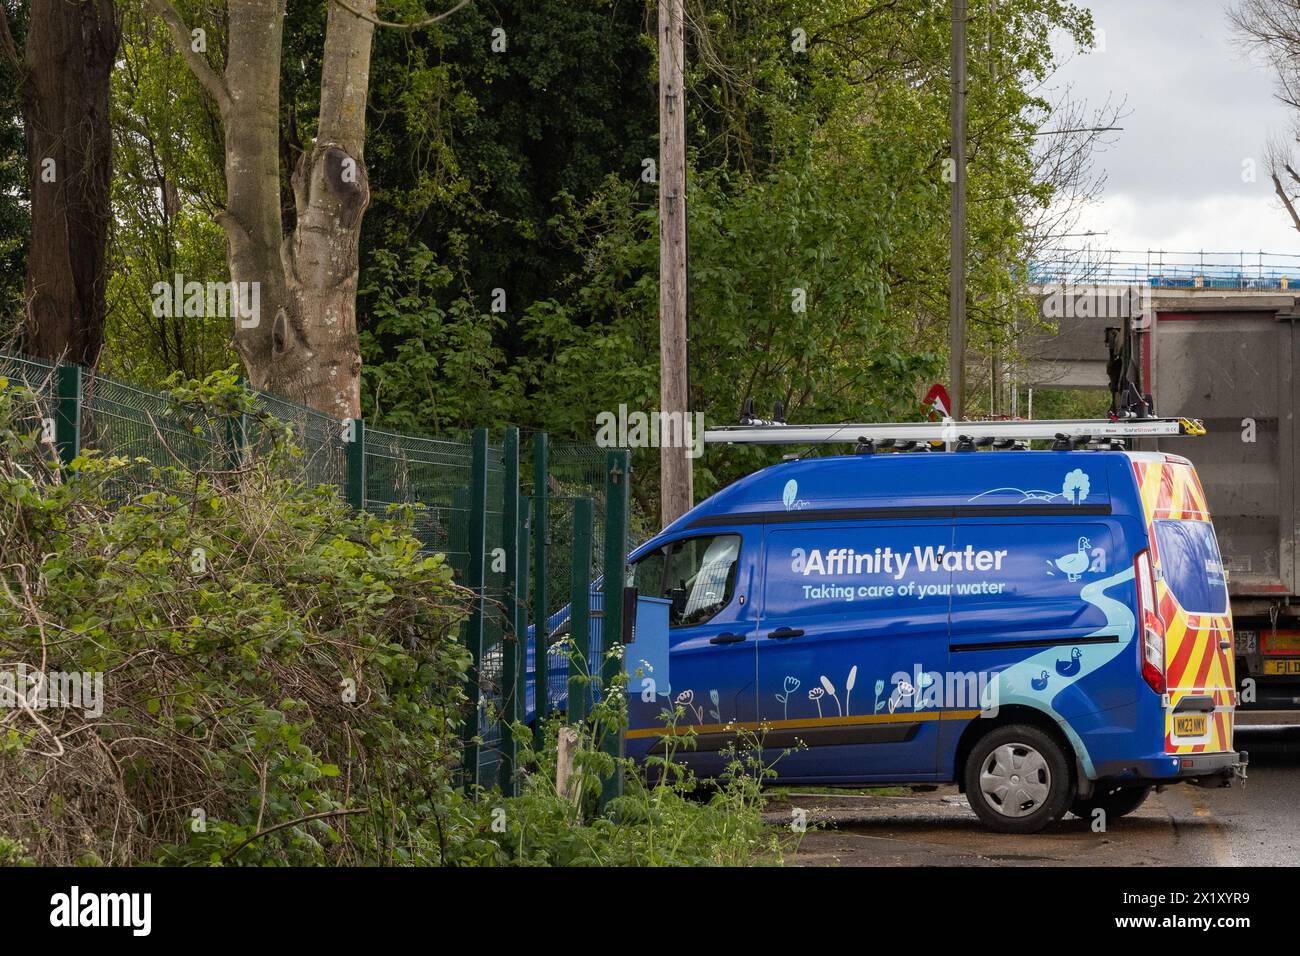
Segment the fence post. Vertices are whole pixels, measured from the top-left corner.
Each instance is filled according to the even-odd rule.
[[[516,773],[518,749],[513,736],[513,724],[523,719],[523,700],[517,692],[522,648],[526,642],[526,631],[519,630],[520,584],[519,576],[520,512],[519,467],[519,431],[517,427],[508,427],[505,432],[502,449],[503,465],[503,489],[502,520],[505,575],[503,583],[505,628],[502,637],[502,712],[500,718],[501,750],[500,785],[505,796],[517,796]]]
[[[83,380],[81,367],[74,364],[60,364],[58,368],[55,416],[55,443],[61,463],[68,465],[78,454],[81,447],[81,413]]]
[[[534,626],[534,674],[535,734],[536,747],[540,750],[544,740],[543,722],[549,713],[548,632],[547,548],[549,543],[548,515],[549,507],[549,445],[547,433],[534,434],[534,476],[532,544],[534,553],[532,598]]]
[[[515,609],[514,629],[519,641],[519,665],[516,675],[515,694],[519,704],[521,720],[526,720],[528,643],[527,635],[529,614],[529,580],[530,574],[529,551],[529,518],[528,513],[529,499],[521,496],[518,521],[517,586],[518,602]]]
[[[466,684],[469,711],[464,731],[465,745],[463,756],[466,785],[471,792],[479,786],[481,672],[484,632],[486,565],[487,467],[488,430],[480,427],[473,432],[472,447],[466,586],[471,592],[471,610],[466,626],[466,639],[472,661]]]
[[[624,596],[630,477],[630,452],[624,449],[607,452],[606,459],[604,550],[602,592],[602,686],[608,689],[623,663],[609,654],[611,650],[630,636],[623,633],[624,617]],[[623,794],[622,758],[625,754],[625,739],[622,729],[615,735],[605,737],[604,750],[618,761],[615,772],[603,782],[599,808],[603,813],[611,801]]]
[[[366,457],[365,426],[364,419],[359,418],[346,421],[343,426],[343,435],[346,448],[346,497],[349,504],[359,512],[364,510],[366,489]]]
[[[577,498],[574,502],[574,523],[572,553],[572,586],[570,598],[570,632],[573,649],[570,659],[568,690],[568,721],[573,724],[580,724],[588,717],[591,692],[590,673],[592,662],[590,658],[590,610],[591,572],[594,530],[594,504],[591,498]],[[584,676],[577,673],[580,669],[587,672]]]
[[[231,415],[226,421],[226,438],[228,446],[229,467],[233,470],[239,469],[243,465],[247,455],[248,441],[248,415],[242,412],[237,415]],[[241,378],[238,383],[241,390],[247,393],[248,387],[247,382]]]

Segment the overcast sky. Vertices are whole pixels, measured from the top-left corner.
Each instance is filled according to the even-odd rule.
[[[1056,93],[1070,85],[1073,95],[1099,106],[1110,96],[1113,102],[1127,101],[1123,130],[1096,162],[1108,177],[1101,201],[1087,210],[1078,230],[1109,231],[1107,236],[1063,240],[1064,244],[1131,250],[1261,250],[1279,253],[1300,253],[1300,238],[1273,193],[1263,158],[1268,137],[1286,135],[1291,121],[1288,109],[1277,100],[1269,67],[1234,44],[1224,0],[1078,0],[1092,9],[1102,48],[1070,59],[1050,83]],[[1258,166],[1256,182],[1243,182],[1243,161],[1253,158]]]

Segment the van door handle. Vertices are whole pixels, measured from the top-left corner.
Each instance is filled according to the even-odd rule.
[[[746,639],[744,635],[732,633],[721,633],[709,639],[709,644],[722,645],[742,642]]]
[[[785,640],[801,636],[805,633],[803,629],[799,629],[786,627],[781,627],[768,633],[767,637],[770,639]]]
[[[1231,646],[1231,641],[1227,639],[1221,639],[1219,643],[1219,648],[1222,650],[1228,650]]]

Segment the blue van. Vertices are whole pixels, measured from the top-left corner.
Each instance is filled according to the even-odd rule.
[[[641,759],[665,744],[664,710],[680,704],[686,715],[674,732],[693,732],[694,747],[678,755],[703,777],[722,772],[724,750],[742,728],[758,735],[783,784],[958,783],[981,821],[998,831],[1028,833],[1050,825],[1069,811],[1089,819],[1098,807],[1114,818],[1135,810],[1153,786],[1181,782],[1227,786],[1246,758],[1232,749],[1235,692],[1232,625],[1225,576],[1203,491],[1190,461],[1173,455],[1119,451],[1018,451],[864,454],[786,462],[745,477],[697,506],[630,555],[629,585],[670,603],[669,664],[629,686],[628,752]]]

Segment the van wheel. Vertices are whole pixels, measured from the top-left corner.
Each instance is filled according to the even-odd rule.
[[[1076,798],[1070,808],[1072,814],[1085,820],[1091,822],[1094,811],[1099,808],[1104,811],[1107,820],[1119,818],[1132,813],[1140,807],[1150,793],[1152,788],[1148,786],[1136,785],[1107,787],[1099,784],[1090,798]]]
[[[1069,807],[1075,788],[1071,766],[1061,746],[1045,732],[1029,725],[1009,725],[992,731],[978,741],[968,758],[964,773],[966,795],[971,807],[985,825],[999,832],[1027,834],[1040,831],[1060,819]]]

